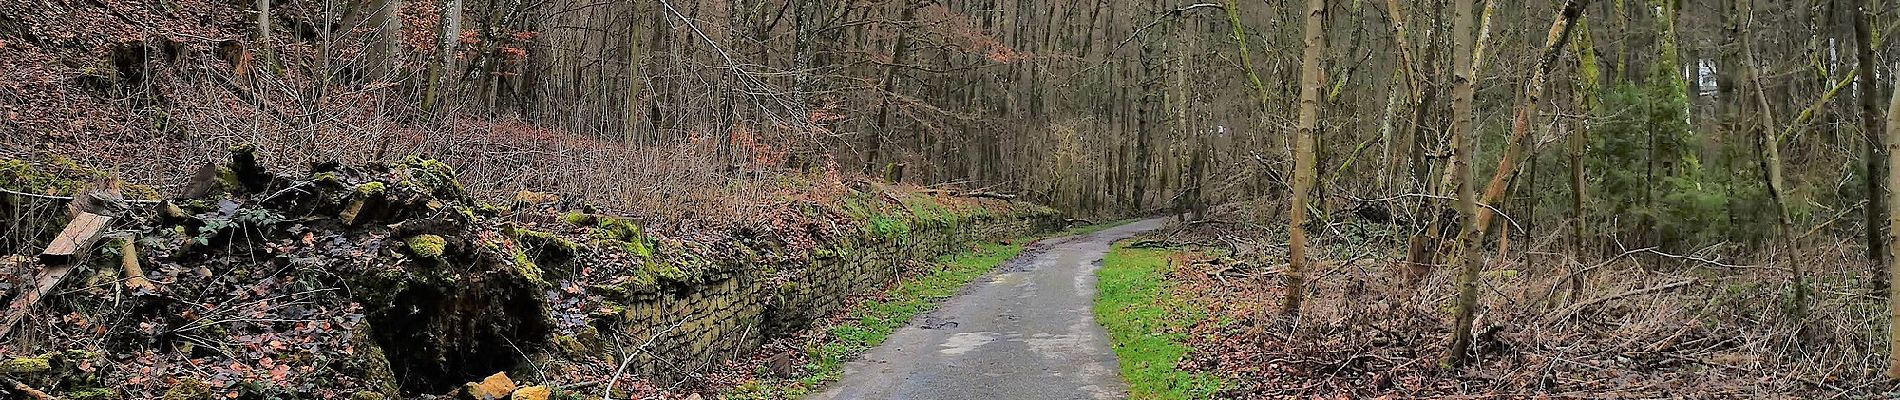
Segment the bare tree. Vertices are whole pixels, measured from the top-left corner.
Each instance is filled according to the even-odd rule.
[[[1459,267],[1455,282],[1457,297],[1454,302],[1454,321],[1452,337],[1445,363],[1453,368],[1463,366],[1468,360],[1477,303],[1480,265],[1477,204],[1470,161],[1475,149],[1471,132],[1474,120],[1474,106],[1476,70],[1473,60],[1477,51],[1471,32],[1472,26],[1473,0],[1453,0],[1452,28],[1450,32],[1453,43],[1452,120],[1450,132],[1453,151],[1450,174],[1454,181],[1461,227],[1451,252],[1451,264]]]

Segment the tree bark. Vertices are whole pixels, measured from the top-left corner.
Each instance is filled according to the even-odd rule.
[[[1865,207],[1867,225],[1865,234],[1868,245],[1868,258],[1875,265],[1886,264],[1885,256],[1887,255],[1885,227],[1877,222],[1887,220],[1887,198],[1882,180],[1886,178],[1888,168],[1884,146],[1886,139],[1880,126],[1879,93],[1877,70],[1871,24],[1874,17],[1872,0],[1860,0],[1858,12],[1854,16],[1854,28],[1857,45],[1858,86],[1864,137],[1865,188],[1868,203]],[[1890,278],[1875,270],[1872,274],[1873,285],[1877,291],[1884,291]]]
[[[1476,70],[1474,62],[1476,52],[1474,39],[1471,35],[1472,25],[1473,0],[1453,0],[1453,28],[1451,32],[1453,43],[1453,107],[1450,131],[1453,150],[1450,175],[1454,178],[1461,229],[1452,249],[1451,264],[1460,268],[1455,280],[1457,295],[1454,305],[1454,323],[1452,337],[1445,364],[1450,367],[1461,367],[1467,362],[1473,337],[1472,332],[1477,302],[1480,267],[1478,249],[1476,193],[1473,188],[1470,163],[1475,147],[1470,133],[1473,123]]]
[[[1780,150],[1779,137],[1760,76],[1753,61],[1752,43],[1744,39],[1744,61],[1748,78],[1755,90],[1760,126],[1758,130],[1757,144],[1762,155],[1761,161],[1764,178],[1770,198],[1776,213],[1777,235],[1783,247],[1781,251],[1791,273],[1793,289],[1793,318],[1800,319],[1807,315],[1807,299],[1808,289],[1803,266],[1795,259],[1796,244],[1792,235],[1791,218],[1786,202],[1786,194]],[[1807,118],[1796,118],[1790,129],[1803,123]],[[1804,338],[1807,331],[1805,327],[1801,330]],[[1745,3],[1752,0],[1737,0]],[[1803,117],[1811,114],[1804,113]]]
[[[1575,131],[1568,136],[1571,198],[1571,238],[1574,251],[1585,254],[1587,233],[1585,202],[1587,197],[1584,159],[1591,125],[1588,117],[1576,123]],[[1597,95],[1601,86],[1601,74],[1588,26],[1587,17],[1579,16],[1575,28],[1577,37],[1572,43],[1578,55],[1576,90],[1577,109],[1584,115],[1595,115],[1597,107]],[[1572,273],[1568,282],[1570,297],[1573,301],[1581,292],[1582,278]]]
[[[434,111],[441,99],[445,77],[452,69],[455,58],[455,48],[459,38],[462,4],[462,0],[441,0],[439,10],[440,14],[440,29],[437,39],[436,52],[429,66],[425,94],[422,106],[424,110]]]
[[[901,75],[898,71],[901,66],[909,64],[911,49],[910,24],[915,18],[917,10],[922,5],[910,0],[903,0],[901,5],[902,9],[898,22],[899,26],[891,51],[891,63],[884,67],[881,98],[877,116],[877,128],[867,134],[866,144],[867,149],[864,159],[864,170],[867,175],[884,176],[879,174],[877,165],[882,151],[881,147],[892,125],[892,98],[895,97]]]
[[[1889,277],[1900,275],[1900,255],[1894,252],[1900,252],[1900,191],[1887,192],[1887,245],[1886,272]],[[1900,325],[1900,297],[1889,291],[1889,341],[1888,368],[1886,374],[1889,379],[1900,379],[1900,329],[1890,328]],[[1900,91],[1896,91],[1887,111],[1886,131],[1884,137],[1887,161],[1890,165],[1900,163]],[[1888,168],[1887,183],[1888,187],[1900,187],[1900,169]],[[1896,82],[1896,87],[1900,87],[1900,82]]]
[[[1321,74],[1321,54],[1325,49],[1324,14],[1326,0],[1308,0],[1305,17],[1298,124],[1294,141],[1294,172],[1291,183],[1292,195],[1289,228],[1289,265],[1284,274],[1286,284],[1283,302],[1283,313],[1298,316],[1304,298],[1306,274],[1309,261],[1306,257],[1307,238],[1304,226],[1317,168],[1315,164],[1315,152],[1318,111],[1323,82]]]

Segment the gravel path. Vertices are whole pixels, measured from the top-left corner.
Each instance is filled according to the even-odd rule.
[[[1092,311],[1096,281],[1095,272],[1113,242],[1163,225],[1155,218],[1116,227],[1092,234],[1052,239],[1037,243],[987,277],[980,278],[936,311],[922,315],[891,335],[886,343],[845,366],[842,379],[810,399],[1116,399],[1125,397],[1126,384],[1122,381],[1105,331],[1096,324]]]

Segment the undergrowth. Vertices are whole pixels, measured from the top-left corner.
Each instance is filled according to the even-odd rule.
[[[1094,309],[1098,322],[1107,330],[1123,376],[1130,386],[1129,396],[1133,399],[1210,399],[1221,387],[1220,379],[1207,373],[1184,371],[1177,364],[1189,351],[1185,333],[1192,324],[1204,317],[1205,310],[1197,310],[1171,294],[1164,282],[1175,261],[1186,254],[1180,250],[1128,248],[1118,243],[1105,258],[1098,275],[1098,293]]]

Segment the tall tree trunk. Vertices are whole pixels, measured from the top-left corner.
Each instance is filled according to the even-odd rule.
[[[402,0],[374,0],[367,5],[371,8],[366,25],[375,32],[373,42],[365,49],[368,65],[364,81],[373,82],[392,82],[398,80],[397,76],[400,72],[401,58],[401,34],[403,20],[398,13],[402,6]]]
[[[1294,141],[1294,171],[1291,184],[1292,196],[1289,228],[1289,264],[1284,275],[1286,282],[1282,311],[1288,315],[1298,315],[1304,298],[1308,261],[1306,257],[1307,240],[1305,227],[1311,194],[1317,170],[1315,163],[1315,149],[1317,137],[1318,108],[1324,78],[1321,74],[1321,56],[1325,49],[1325,0],[1308,0],[1305,17],[1298,124]]]
[[[1807,300],[1808,288],[1803,267],[1794,254],[1796,247],[1790,214],[1788,209],[1780,148],[1780,140],[1759,72],[1753,61],[1752,42],[1744,40],[1744,58],[1748,79],[1754,86],[1757,103],[1760,126],[1756,140],[1761,154],[1762,169],[1770,198],[1776,213],[1777,235],[1782,245],[1783,260],[1791,271],[1793,299],[1792,318],[1799,320],[1807,316]],[[1790,127],[1800,126],[1806,118],[1797,118]],[[1803,323],[1802,337],[1808,332]],[[1745,2],[1752,0],[1738,0]]]
[[[626,69],[626,91],[624,100],[621,106],[622,117],[623,141],[631,143],[636,141],[641,111],[644,105],[640,100],[640,94],[644,81],[641,72],[643,54],[641,49],[642,33],[640,27],[643,22],[641,18],[643,6],[647,2],[633,2],[629,6],[629,12],[627,28],[627,50],[625,55]]]
[[[1887,193],[1887,242],[1888,255],[1886,267],[1888,276],[1900,276],[1900,248],[1900,190]],[[1889,341],[1888,368],[1886,374],[1889,379],[1900,379],[1900,329],[1892,328],[1900,325],[1900,295],[1890,290],[1888,294],[1889,300]],[[1900,164],[1900,91],[1896,91],[1887,111],[1886,130],[1883,143],[1886,149],[1887,163],[1892,164]],[[1900,188],[1900,169],[1888,168],[1887,185],[1891,188]],[[1897,81],[1895,87],[1900,87],[1900,81]]]
[[[437,37],[436,52],[429,66],[423,105],[424,110],[435,111],[441,99],[445,77],[452,68],[455,58],[455,47],[459,39],[462,5],[462,0],[441,0],[439,10],[440,14],[440,30]]]
[[[1876,265],[1886,264],[1884,257],[1888,254],[1884,226],[1876,221],[1886,220],[1887,199],[1882,181],[1887,175],[1886,155],[1883,150],[1886,139],[1880,126],[1879,93],[1877,70],[1871,24],[1875,7],[1870,0],[1860,0],[1858,12],[1853,16],[1855,35],[1857,44],[1858,84],[1864,145],[1865,181],[1868,203],[1865,207],[1867,224],[1865,233],[1868,246],[1868,258]],[[1889,277],[1884,276],[1877,270],[1872,273],[1875,290],[1885,290]]]
[[[271,21],[272,8],[270,0],[255,0],[255,6],[257,35],[255,39],[256,46],[265,67],[274,69],[276,64],[273,53],[271,43],[272,28]]]
[[[1584,253],[1586,248],[1587,229],[1585,203],[1586,198],[1585,163],[1586,146],[1591,126],[1591,118],[1585,118],[1575,124],[1576,128],[1568,137],[1571,198],[1571,233],[1572,247],[1576,252]],[[1587,17],[1579,16],[1575,27],[1577,38],[1572,42],[1578,55],[1576,90],[1577,110],[1585,116],[1594,116],[1597,108],[1596,98],[1601,86],[1601,73],[1591,35],[1588,28]],[[1572,273],[1567,283],[1570,299],[1574,301],[1582,288],[1583,278]]]
[[[1472,331],[1477,303],[1480,266],[1477,227],[1477,205],[1470,162],[1475,148],[1471,132],[1474,118],[1474,106],[1476,71],[1473,61],[1476,53],[1471,20],[1475,0],[1453,0],[1453,28],[1450,33],[1455,44],[1453,51],[1453,89],[1451,135],[1453,151],[1451,170],[1457,194],[1457,208],[1462,219],[1460,232],[1452,248],[1451,264],[1460,268],[1455,280],[1457,295],[1454,305],[1454,322],[1452,338],[1445,362],[1449,367],[1461,367],[1467,362],[1473,337]]]
[[[1188,121],[1187,110],[1189,99],[1187,92],[1189,47],[1193,45],[1195,36],[1191,27],[1195,24],[1193,20],[1178,22],[1176,36],[1171,53],[1173,64],[1168,108],[1171,113],[1173,136],[1179,140],[1198,144],[1200,140],[1190,128]],[[1192,210],[1198,210],[1200,177],[1203,172],[1197,169],[1202,155],[1199,145],[1192,145],[1187,167],[1187,182],[1183,182],[1176,195],[1181,201],[1177,202],[1177,213],[1186,213]]]
[[[882,151],[881,147],[892,125],[892,98],[896,96],[900,75],[899,68],[908,64],[911,54],[911,23],[915,18],[917,10],[922,5],[911,0],[903,0],[896,36],[891,52],[891,63],[885,66],[883,73],[883,82],[876,129],[867,134],[867,149],[864,159],[864,170],[867,175],[884,176],[878,172],[878,163]]]

